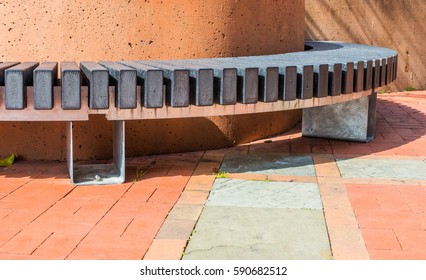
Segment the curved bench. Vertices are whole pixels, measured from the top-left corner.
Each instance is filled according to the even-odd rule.
[[[79,67],[76,62],[61,62],[60,67],[61,78],[58,80],[58,63],[50,62],[0,63],[0,121],[67,121],[68,164],[71,178],[75,184],[110,184],[124,181],[124,120],[182,118],[258,113],[304,108],[302,129],[303,135],[363,141],[370,141],[374,136],[376,96],[373,89],[389,84],[397,78],[398,53],[389,49],[364,45],[336,42],[306,42],[306,51],[282,54],[257,56],[176,60],[157,60],[102,62],[81,62]],[[88,120],[90,114],[104,114],[108,120],[113,121],[114,149],[113,165],[73,166],[72,121]]]

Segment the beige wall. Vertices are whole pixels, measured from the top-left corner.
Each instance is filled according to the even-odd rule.
[[[403,90],[410,87],[426,89],[426,26],[425,22],[426,16],[426,0],[306,0],[306,26],[305,39],[310,40],[329,40],[344,41],[376,45],[391,48],[397,50],[399,54],[398,79],[391,88],[391,90]]]
[[[24,0],[5,0],[0,2],[0,61],[36,61],[150,59],[163,59],[270,54],[303,50],[304,32],[304,0],[217,0],[213,1],[197,0],[148,0],[111,0],[107,1],[71,0],[28,1]],[[248,141],[287,130],[300,120],[300,110],[276,113],[234,117],[200,118],[188,120],[146,121],[127,122],[127,155],[134,155],[218,148]],[[65,123],[14,123],[2,122],[0,126],[0,156],[15,152],[27,159],[65,159]],[[80,159],[111,157],[111,137],[110,124],[103,117],[95,116],[88,122],[77,123],[75,127],[76,156]]]

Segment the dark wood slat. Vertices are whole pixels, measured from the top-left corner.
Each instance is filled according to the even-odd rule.
[[[297,98],[297,77],[298,75],[296,66],[288,66],[282,69],[283,75],[280,75],[280,79],[282,79],[282,81],[280,81],[280,99],[286,101],[296,100]]]
[[[120,61],[119,63],[135,69],[137,72],[138,79],[137,84],[141,85],[142,91],[141,101],[143,106],[146,108],[163,108],[165,101],[163,90],[163,80],[164,78],[162,70],[155,67],[140,64],[134,61]]]
[[[215,87],[221,89],[217,92],[219,92],[219,96],[215,95],[216,102],[222,105],[232,105],[237,103],[237,68],[224,68],[222,69],[214,69],[215,74],[215,78],[214,83],[215,83]]]
[[[388,57],[387,60],[387,67],[386,80],[386,84],[390,84],[392,81],[393,65],[393,57]]]
[[[33,86],[33,70],[40,64],[36,62],[25,62],[12,67],[5,70],[5,105],[6,109],[10,110],[15,109],[19,110],[27,107],[27,86]]]
[[[337,96],[341,94],[342,92],[342,64],[338,63],[336,64],[330,65],[329,70],[329,95],[332,96]]]
[[[92,109],[109,109],[109,75],[108,70],[103,67],[97,63],[93,62],[81,62],[80,67],[83,73],[83,79],[84,85],[89,85],[89,107]]]
[[[4,63],[0,63],[0,86],[4,86],[5,80],[5,70],[14,66],[20,63],[18,62],[2,62]]]
[[[376,88],[380,87],[380,61],[381,60],[377,59],[374,61],[373,80],[373,87]]]
[[[39,110],[49,110],[53,108],[54,100],[53,86],[57,84],[58,70],[58,63],[54,62],[43,62],[33,71],[34,89],[34,109]]]
[[[77,110],[81,108],[81,74],[80,69],[77,64],[78,63],[72,62],[61,62],[60,66],[61,70],[61,108],[68,110]]]
[[[210,66],[206,67],[197,65],[190,60],[171,60],[169,61],[161,61],[161,62],[178,68],[187,70],[189,71],[190,97],[190,103],[197,106],[209,106],[213,105],[214,88],[214,71]]]
[[[317,67],[315,67],[314,78],[314,96],[318,98],[325,97],[329,96],[328,95],[328,91],[329,85],[328,87],[329,81],[329,68],[328,64],[322,64]]]
[[[381,61],[381,73],[380,86],[383,86],[387,84],[387,62],[386,58],[383,58]]]
[[[393,75],[393,80],[394,82],[397,78],[398,66],[398,55],[396,55],[395,57],[394,55],[394,60]]]
[[[354,73],[355,75],[354,68],[354,63],[352,62],[350,62],[345,65],[342,65],[344,69],[343,68],[342,77],[342,86],[343,84],[342,93],[345,94],[349,94],[353,92],[354,90]]]
[[[259,85],[259,69],[254,67],[247,68],[238,68],[237,74],[238,102],[245,104],[254,104],[258,102],[259,97],[258,93]]]
[[[193,86],[195,83],[195,94],[191,101],[193,105],[200,106],[209,106],[213,105],[214,100],[213,99],[213,93],[214,73],[213,69],[200,69],[196,70],[190,69],[191,83]]]
[[[297,95],[298,99],[309,99],[313,97],[314,77],[313,66],[311,65],[307,65],[309,66],[303,66],[303,68],[302,69],[298,68],[298,80]]]
[[[355,65],[354,85],[354,92],[360,92],[364,90],[364,61],[358,61]]]
[[[137,81],[137,74],[136,70],[127,66],[120,64],[116,62],[108,62],[99,62],[99,64],[108,69],[112,82],[115,87],[115,107],[122,109],[133,109],[137,107],[136,91]]]
[[[190,79],[189,70],[185,69],[181,67],[177,67],[160,62],[156,61],[138,61],[138,63],[154,67],[163,70],[164,76],[164,83],[166,86],[166,105],[173,107],[188,107],[190,102]]]
[[[366,64],[366,66],[364,70],[364,90],[371,90],[373,86],[373,62],[372,60],[368,60]]]
[[[265,68],[259,68],[259,100],[263,102],[275,102],[278,100],[279,84],[279,67],[267,67]]]

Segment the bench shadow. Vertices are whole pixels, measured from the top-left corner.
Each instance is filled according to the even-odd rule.
[[[332,161],[336,158],[355,158],[372,154],[401,155],[411,156],[416,155],[416,149],[420,144],[410,148],[410,144],[414,143],[426,134],[426,114],[406,104],[397,103],[390,100],[379,98],[377,119],[376,138],[368,143],[333,140],[318,138],[302,137],[300,124],[286,133],[276,136],[229,148],[210,151],[219,155],[226,154],[220,170],[229,173],[261,173],[267,171],[267,174],[294,176],[315,176],[313,157],[322,157],[325,162]],[[173,154],[168,154],[156,156],[145,156],[126,159],[126,182],[130,182],[136,179],[141,180],[148,178],[140,175],[150,169],[155,170],[149,177],[158,177],[168,176],[167,168],[175,163],[185,165],[185,163],[192,164],[210,160],[202,158],[204,151]],[[0,182],[3,177],[8,178],[49,179],[53,180],[62,179],[69,180],[66,162],[60,161],[19,161],[8,167],[0,167]],[[218,172],[217,167],[203,172],[204,175],[210,175]],[[155,164],[157,158],[162,158],[159,164]],[[102,161],[92,161],[89,163],[106,163]],[[424,98],[424,95],[417,95],[418,98]],[[416,94],[411,94],[410,97],[416,97]],[[178,176],[179,172],[175,172],[174,176]],[[398,149],[404,146],[403,150]]]
[[[231,148],[225,158],[220,171],[231,174],[236,173],[255,173],[290,176],[315,176],[314,165],[314,157],[321,157],[321,164],[341,159],[357,158],[372,155],[401,156],[420,156],[424,154],[420,147],[426,145],[426,141],[418,142],[426,133],[426,114],[408,105],[381,99],[378,104],[376,135],[375,139],[368,143],[326,139],[320,138],[302,137],[300,124],[290,131],[274,138],[260,140],[247,145],[247,153],[237,152],[237,148]]]

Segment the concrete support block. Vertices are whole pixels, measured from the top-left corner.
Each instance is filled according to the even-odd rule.
[[[377,93],[372,93],[371,95],[363,97],[359,99],[337,104],[318,107],[308,108],[303,110],[302,131],[302,136],[316,137],[355,141],[368,142],[372,140],[375,136],[376,114],[376,107]]]

